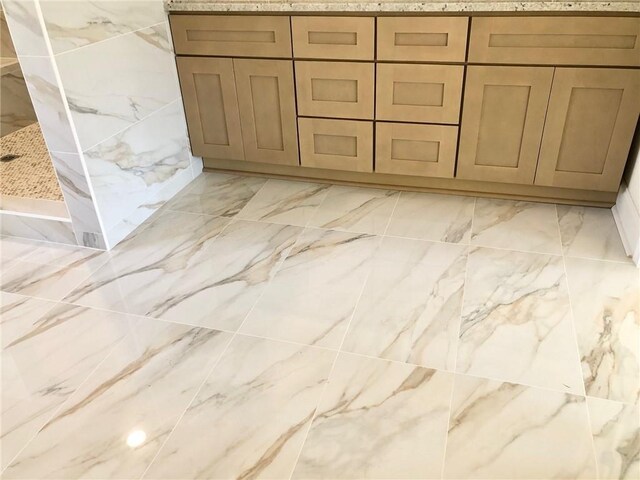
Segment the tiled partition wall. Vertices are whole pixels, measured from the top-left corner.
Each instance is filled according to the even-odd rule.
[[[78,243],[99,248],[111,248],[140,224],[168,199],[201,172],[201,162],[190,155],[167,19],[161,0],[114,1],[2,0],[16,47],[44,134],[60,179]]]

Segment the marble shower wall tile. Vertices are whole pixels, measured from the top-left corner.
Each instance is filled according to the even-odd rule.
[[[640,319],[640,271],[634,265],[573,258],[566,258],[566,265],[579,349],[585,388],[587,395],[631,403],[638,402],[640,398]]]
[[[0,136],[6,135],[32,124],[37,120],[25,81],[19,64],[17,63],[10,66],[1,66],[2,71],[0,83],[0,95],[2,99],[0,106]]]
[[[238,214],[238,218],[300,226],[306,226],[317,208],[326,196],[330,185],[269,179],[259,191]]]
[[[15,215],[2,213],[0,211],[0,234],[11,236],[66,244],[73,245],[77,245],[71,222],[65,221]]]
[[[365,233],[381,235],[385,233],[387,225],[397,201],[399,193],[395,191],[332,185],[323,201],[316,210],[308,225],[315,227],[359,233]]]
[[[231,175],[220,173],[203,173],[187,188],[166,205],[166,209],[191,213],[230,217],[234,216],[247,204],[266,182],[266,179],[257,177],[247,177]]]
[[[143,473],[191,401],[209,372],[228,344],[232,334],[206,329],[194,328],[146,319],[139,319],[127,337],[122,340],[88,380],[76,391],[56,414],[42,428],[36,436],[5,472],[4,478],[48,478],[55,479],[78,478],[139,478]],[[143,431],[147,440],[135,449],[126,445],[129,434],[137,431]]]
[[[469,255],[456,368],[458,372],[548,388],[578,394],[584,393],[582,382],[562,257],[482,248],[474,248]]]
[[[574,206],[557,205],[560,230],[564,254],[568,256],[627,262],[633,262],[626,254],[612,214],[611,209]]]
[[[120,133],[84,152],[84,156],[95,193],[97,205],[101,213],[104,226],[107,232],[149,199],[157,197],[158,193],[175,177],[190,166],[189,150],[186,127],[181,102],[176,100]]]
[[[40,3],[42,13],[54,54],[60,53],[158,24],[166,20],[162,0],[109,0],[89,1],[47,0]]]
[[[57,305],[42,316],[25,316],[16,320],[19,324],[12,327],[12,341],[2,350],[2,435],[0,439],[2,451],[2,468],[6,467],[11,460],[47,422],[59,406],[64,403],[126,334],[134,319],[114,313],[98,311],[69,305]]]
[[[467,247],[415,240],[385,237],[375,257],[372,270],[356,310],[342,350],[441,369],[454,370],[465,274]]]
[[[518,201],[483,198],[478,198],[475,207],[471,243],[475,245],[541,253],[558,254],[562,253],[555,205]]]
[[[45,35],[41,21],[38,14],[37,5],[38,0],[3,0],[2,4],[10,31],[15,50],[18,56],[48,56],[48,51],[45,40]]]
[[[475,198],[425,193],[401,192],[399,199],[387,230],[387,235],[427,240],[440,241],[454,243],[469,243],[474,208]]]
[[[440,478],[446,440],[453,375],[445,372],[345,354],[340,354],[330,376],[292,478],[307,479],[413,479]]]
[[[144,477],[150,479],[198,478],[289,478],[294,466],[336,353],[325,350],[260,339],[237,336],[228,348]]]
[[[631,405],[594,398],[586,398],[590,417],[598,471],[598,479],[626,479],[630,480],[640,478],[640,405]]]
[[[363,234],[314,229],[305,229],[265,292],[242,325],[241,332],[266,337],[331,348],[339,348],[357,302],[372,265],[372,259],[381,238]]]
[[[56,60],[82,151],[87,150],[177,99],[179,95],[176,69],[171,46],[167,37],[165,23],[117,37],[82,48],[56,55]]]
[[[16,54],[11,37],[7,23],[6,18],[4,11],[0,7],[0,57],[16,58]]]
[[[453,394],[445,460],[444,479],[503,479],[507,480],[560,478],[567,479],[596,479],[596,469],[587,409],[584,397],[489,380],[457,375]]]

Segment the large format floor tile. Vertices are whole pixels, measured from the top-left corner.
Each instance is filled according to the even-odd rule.
[[[378,237],[368,235],[317,229],[307,229],[302,234],[263,295],[247,318],[241,329],[243,333],[338,349],[342,341],[358,299],[372,265],[371,261],[374,253],[380,242]]]
[[[341,353],[334,367],[298,461],[293,478],[304,479],[415,479],[440,478],[447,431],[450,398],[454,375],[429,369]]]
[[[563,249],[565,255],[569,256],[618,261],[631,263],[631,259],[626,254],[612,214],[611,209],[558,205],[557,210]]]
[[[202,383],[231,338],[231,334],[139,318],[130,328],[130,332],[89,378],[40,430],[36,436],[5,472],[4,478],[98,479],[111,478],[127,479],[140,478],[200,387]]]
[[[36,315],[13,319],[19,324],[6,328],[11,340],[2,350],[2,408],[1,412],[2,434],[0,441],[3,469],[8,463],[49,420],[56,411],[74,392],[125,336],[133,319],[117,314],[68,305],[59,305],[40,316]],[[48,463],[38,458],[39,468],[46,468]],[[39,478],[35,473],[23,476],[25,478]],[[85,424],[84,428],[91,429],[90,424]],[[3,335],[5,327],[3,317]]]
[[[456,243],[468,243],[470,238],[475,198],[424,193],[406,192],[401,192],[399,199],[387,230],[388,235],[428,240]]]
[[[524,251],[555,254],[561,254],[562,252],[555,205],[506,200],[483,198],[478,198],[475,207],[471,243],[475,245]]]
[[[0,313],[1,347],[3,349],[16,340],[28,333],[42,316],[57,305],[58,303],[24,296],[0,292]]]
[[[455,369],[455,364],[465,272],[467,247],[399,238],[385,237],[374,259],[372,270],[360,300],[343,346],[343,350],[436,368],[451,370]]]
[[[632,403],[640,401],[640,270],[633,265],[582,259],[567,258],[566,263],[569,285],[585,387],[587,395]]]
[[[236,336],[144,477],[149,479],[228,478],[262,478],[279,479],[288,478],[292,472],[336,353],[327,350],[293,345],[269,340]]]
[[[0,236],[0,266],[3,272],[13,265],[17,261],[26,259],[36,247],[43,244],[32,240],[23,239],[15,237],[8,237]]]
[[[165,207],[166,209],[187,212],[229,217],[236,215],[263,186],[266,180],[258,177],[243,177],[218,173],[206,173],[197,178],[187,189],[169,202]]]
[[[458,350],[457,372],[577,393],[584,393],[582,384],[562,257],[480,248],[470,251]]]
[[[587,398],[587,402],[592,430],[599,479],[623,479],[628,480],[640,478],[640,405],[627,405],[622,403],[594,398]]]
[[[398,199],[399,193],[394,191],[341,186],[330,186],[326,197],[316,210],[308,225],[316,227],[360,233],[367,233],[380,235],[384,234],[391,215]]]
[[[231,330],[237,329],[292,246],[300,231],[299,227],[243,221],[234,221],[227,225],[228,220],[221,217],[200,216],[170,212],[161,217],[137,237],[101,270],[68,296],[67,300],[74,303],[163,318],[186,324]]]
[[[316,209],[326,196],[329,185],[311,183],[287,181],[270,179],[264,185],[239,213],[237,218],[300,226],[305,226],[313,215]]]
[[[444,471],[444,478],[457,479],[561,479],[592,479],[597,476],[587,409],[584,397],[477,378],[456,376],[452,401]]]

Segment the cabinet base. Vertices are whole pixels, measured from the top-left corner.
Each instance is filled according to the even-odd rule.
[[[540,202],[605,207],[612,207],[615,203],[618,192],[607,192],[528,185],[523,185],[442,178],[409,176],[375,173],[352,172],[260,163],[203,158],[205,171],[221,171],[251,175],[258,175],[299,180],[308,180],[318,182],[413,191],[484,197],[490,197]]]

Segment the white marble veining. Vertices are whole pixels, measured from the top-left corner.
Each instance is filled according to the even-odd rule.
[[[20,56],[47,56],[47,48],[43,28],[38,15],[39,0],[3,0],[2,5],[6,17],[15,51]]]
[[[223,12],[227,11],[248,12],[350,12],[507,12],[527,11],[536,12],[546,11],[553,12],[573,11],[580,12],[606,11],[621,12],[640,12],[640,5],[634,0],[498,0],[335,0],[267,0],[260,2],[244,0],[166,0],[167,11]]]
[[[469,255],[456,368],[458,372],[548,388],[574,393],[583,393],[569,300],[562,258],[554,256],[480,248],[472,250]]]
[[[74,245],[76,244],[76,238],[70,221],[63,221],[61,220],[9,214],[0,212],[0,234],[5,235],[60,243]]]
[[[580,259],[566,258],[566,265],[572,306],[586,392],[588,395],[631,403],[640,401],[640,270],[633,265]]]
[[[453,375],[438,371],[379,360],[341,354],[337,360],[319,405],[292,478],[301,479],[370,479],[411,479],[440,478],[446,438],[450,398],[453,385]]]
[[[509,480],[517,478],[538,479],[560,478],[569,479],[594,479],[596,473],[588,414],[584,397],[539,390],[519,385],[463,376],[456,377],[451,409],[444,473],[445,479],[502,479]]]
[[[455,369],[455,364],[465,272],[467,250],[465,246],[440,244],[414,240],[385,237],[375,257],[373,267],[356,310],[343,346],[343,350],[430,367],[451,370]]]
[[[558,254],[562,252],[559,233],[556,219],[556,207],[552,204],[544,204],[519,201],[483,198],[478,198],[475,205],[474,218],[471,239],[472,244],[481,246],[510,249],[532,252]]]

